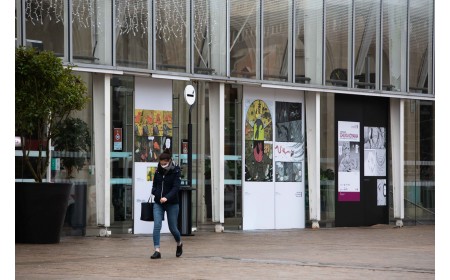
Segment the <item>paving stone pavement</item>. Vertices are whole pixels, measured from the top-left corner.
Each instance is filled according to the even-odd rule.
[[[193,236],[182,236],[184,253],[179,259],[175,257],[176,244],[170,234],[161,234],[161,259],[153,260],[149,258],[153,251],[151,235],[113,235],[109,237],[62,237],[59,244],[15,244],[15,279],[241,279],[422,279],[435,279],[435,225],[406,226],[398,229],[392,225],[378,225],[370,227],[280,230],[230,231],[219,233],[204,230],[195,232]]]

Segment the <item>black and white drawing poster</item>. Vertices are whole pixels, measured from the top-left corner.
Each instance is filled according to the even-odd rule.
[[[383,127],[364,127],[364,176],[386,176],[386,137],[385,133],[386,129]]]

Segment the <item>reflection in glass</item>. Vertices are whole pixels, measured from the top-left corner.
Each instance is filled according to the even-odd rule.
[[[226,76],[226,1],[206,0],[194,0],[194,72],[199,74],[218,75]]]
[[[416,125],[405,125],[405,141],[404,145],[405,163],[404,169],[405,201],[405,222],[420,223],[420,224],[429,223],[434,224],[435,220],[435,122],[435,107],[434,102],[409,100],[405,102],[405,108],[411,108],[411,110],[404,110],[405,116],[405,123],[413,123]]]
[[[72,5],[72,21],[73,43],[73,59],[77,62],[93,64],[112,64],[111,53],[111,45],[106,39],[107,27],[110,25],[106,21],[107,14],[104,13],[111,9],[109,1],[87,0],[73,0]]]
[[[65,5],[63,0],[58,0],[54,1],[50,0],[25,0],[25,9],[27,45],[35,47],[41,50],[49,50],[55,52],[56,56],[64,57],[64,19],[65,15],[64,13]]]
[[[288,73],[289,69],[288,65],[289,53],[288,35],[289,27],[289,0],[264,0],[264,16],[263,14],[264,22],[264,39],[263,47],[264,51],[263,58],[263,69],[264,73],[263,76],[264,80],[288,81]]]
[[[186,0],[155,0],[154,4],[155,8],[155,17],[156,59],[156,69],[164,71],[186,72]]]
[[[350,47],[352,14],[352,0],[341,0],[339,1],[326,1],[326,32],[325,36],[326,40],[326,59],[325,63],[326,71],[326,85],[340,86],[347,87],[350,79],[349,74],[351,65],[349,64],[350,52]]]
[[[122,76],[118,75],[111,78],[111,134],[116,129],[122,129],[122,145],[118,148],[114,145],[110,146],[111,152],[110,164],[111,200],[110,204],[111,210],[111,227],[112,233],[127,233],[128,229],[132,227],[132,197],[133,191],[132,187],[133,167],[133,144],[134,122],[133,95],[135,87],[135,81],[133,76]]]
[[[95,164],[92,153],[94,151],[93,130],[93,103],[91,101],[82,111],[72,112],[71,117],[75,121],[67,123],[73,128],[70,133],[63,133],[59,139],[61,144],[59,147],[55,138],[54,144],[55,146],[51,156],[59,162],[59,167],[53,169],[51,173],[52,181],[59,182],[63,182],[69,180],[72,184],[69,200],[64,223],[63,231],[65,235],[85,235],[86,227],[97,226],[95,191],[93,193],[92,188],[95,188],[95,176],[91,171]],[[88,91],[88,95],[91,99],[93,95],[92,84],[92,74],[83,72],[75,72],[86,84]],[[75,132],[79,137],[72,137]],[[66,142],[65,136],[71,139]]]
[[[376,46],[376,41],[379,36],[379,29],[380,23],[379,19],[380,7],[380,1],[378,0],[371,1],[365,0],[355,0],[355,37],[354,60],[354,75],[355,73],[354,87],[361,88],[372,89],[376,89],[376,81],[379,79],[378,74],[379,65],[378,52]]]
[[[239,229],[242,224],[242,156],[242,112],[241,108],[242,102],[243,89],[242,85],[238,86],[227,84],[225,87],[225,114],[224,118],[225,122],[224,126],[225,132],[225,148],[224,152],[225,156],[224,173],[225,178],[224,195],[224,204],[225,228]]]
[[[433,14],[433,0],[409,0],[409,12],[410,18],[409,29],[410,33],[409,44],[409,92],[426,93],[432,93],[432,83],[427,82],[432,80],[433,71],[432,73],[433,43],[433,29],[432,24],[434,15]]]
[[[383,20],[382,59],[382,89],[390,91],[406,91],[406,81],[405,77],[406,73],[406,53],[407,49],[406,45],[407,39],[407,31],[406,27],[407,21],[407,0],[388,0],[383,2]]]
[[[320,166],[320,187],[321,221],[328,223],[333,223],[335,220],[335,162],[335,145],[334,141],[335,137],[335,129],[334,125],[335,121],[334,114],[334,94],[327,93],[325,94],[321,94],[320,103],[321,108],[320,109],[321,116],[320,117],[321,122],[320,127],[320,139],[323,139],[320,142],[321,157]]]
[[[295,47],[295,82],[299,83],[322,84],[322,49],[323,17],[323,2],[314,0],[299,0],[295,2],[295,16],[296,20],[295,25],[295,32],[296,36]]]
[[[231,7],[230,22],[230,68],[232,77],[250,78],[254,79],[257,78],[256,59],[257,50],[258,46],[257,41],[258,35],[256,22],[258,6],[260,6],[256,4],[260,1],[252,0],[231,0],[230,3]]]
[[[152,29],[148,29],[151,11],[148,10],[148,0],[141,0],[134,3],[129,1],[115,0],[115,6],[116,12],[115,17],[116,28],[115,32],[116,48],[116,61],[117,65],[121,66],[137,68],[149,68],[148,62],[149,44],[149,33]]]

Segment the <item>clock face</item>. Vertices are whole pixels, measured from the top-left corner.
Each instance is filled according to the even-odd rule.
[[[193,86],[191,85],[187,85],[184,91],[184,96],[185,100],[189,105],[193,105],[195,102],[196,97],[195,92],[195,90]]]

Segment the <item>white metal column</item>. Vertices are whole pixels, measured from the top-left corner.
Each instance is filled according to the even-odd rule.
[[[391,129],[390,133],[391,137],[392,169],[393,197],[394,219],[396,219],[396,225],[400,227],[403,226],[404,212],[404,99],[391,98],[390,103],[390,115]]]
[[[305,95],[306,130],[307,140],[308,176],[309,203],[310,219],[312,222],[312,229],[320,228],[319,223],[321,214],[320,209],[320,92],[307,92]]]
[[[209,109],[211,113],[209,114],[210,120],[210,136],[211,158],[212,204],[212,221],[217,224],[215,228],[216,232],[223,232],[224,214],[224,161],[225,163],[224,154],[224,127],[225,105],[225,86],[223,83],[217,84],[212,83],[211,85],[209,99]]]
[[[96,196],[97,218],[97,225],[105,227],[106,230],[110,225],[110,195],[111,191],[110,176],[110,161],[111,139],[110,119],[111,115],[110,108],[111,101],[110,84],[111,74],[93,74],[93,111],[94,127],[93,131],[94,137],[95,175],[96,183]],[[99,235],[104,235],[105,231],[101,231]]]

